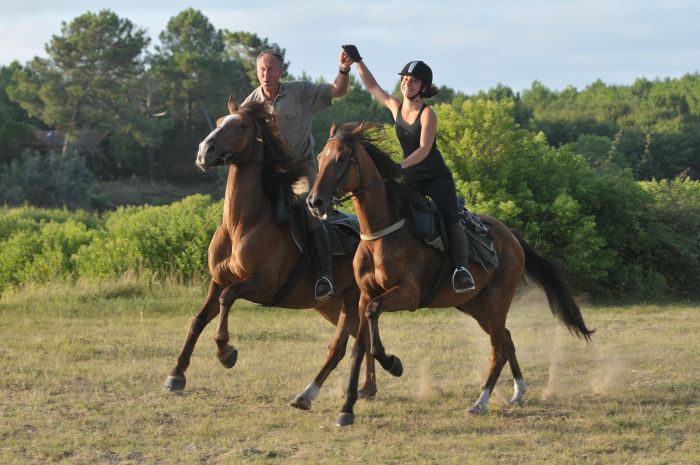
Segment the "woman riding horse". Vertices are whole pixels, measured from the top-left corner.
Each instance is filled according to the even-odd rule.
[[[437,95],[438,90],[433,84],[432,69],[422,61],[412,61],[406,64],[398,75],[402,75],[400,87],[403,99],[401,100],[387,93],[381,88],[353,45],[347,45],[346,50],[356,65],[363,84],[377,101],[390,110],[395,121],[396,134],[402,148],[404,158],[400,163],[404,179],[409,186],[424,195],[429,195],[435,203],[445,223],[449,239],[448,247],[453,260],[454,268],[452,275],[453,290],[458,294],[474,290],[474,280],[468,268],[468,257],[469,243],[458,217],[458,204],[454,180],[436,144],[437,115],[423,100]]]
[[[442,258],[439,252],[414,236],[406,219],[408,210],[406,185],[400,180],[401,171],[393,160],[376,146],[367,134],[365,125],[347,125],[337,129],[334,123],[326,146],[319,156],[319,174],[306,203],[318,217],[323,215],[331,205],[335,195],[350,193],[361,228],[361,241],[354,259],[355,278],[361,291],[359,307],[360,325],[353,351],[352,369],[344,404],[337,422],[340,427],[354,422],[353,406],[358,396],[357,389],[360,366],[366,349],[393,375],[400,376],[404,370],[397,356],[386,354],[379,334],[378,317],[384,311],[415,310],[420,307],[442,308],[453,307],[472,316],[490,337],[491,347],[489,374],[479,398],[468,411],[472,413],[486,413],[488,401],[503,367],[508,361],[514,378],[514,394],[510,403],[523,403],[526,386],[516,358],[514,345],[506,324],[506,317],[523,271],[545,290],[552,313],[573,333],[588,340],[592,333],[586,326],[560,269],[553,263],[543,258],[522,239],[497,220],[485,216],[481,219],[492,226],[491,233],[498,256],[498,268],[473,266],[476,288],[471,292],[456,294],[449,282],[439,283],[439,290],[431,302],[424,302],[424,297],[432,290],[440,271]],[[370,333],[370,346],[366,346],[366,333]]]

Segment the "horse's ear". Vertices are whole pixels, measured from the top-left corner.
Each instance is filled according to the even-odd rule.
[[[335,121],[334,120],[330,129],[329,136],[332,136],[337,132],[338,128],[338,127]]]
[[[233,95],[230,95],[228,101],[228,105],[229,113],[232,114],[237,110]]]
[[[353,129],[352,134],[355,138],[358,138],[362,136],[369,124],[365,121],[363,121]]]

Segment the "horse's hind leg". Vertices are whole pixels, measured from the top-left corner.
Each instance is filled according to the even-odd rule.
[[[514,392],[513,396],[510,400],[508,405],[524,405],[524,396],[527,389],[527,385],[524,380],[516,357],[514,344],[509,330],[505,328],[505,348],[506,356],[508,360],[514,380]]]
[[[191,323],[187,338],[183,348],[177,359],[176,365],[167,378],[165,383],[163,389],[169,391],[180,391],[184,389],[186,384],[185,371],[189,366],[191,356],[198,338],[205,327],[218,313],[218,300],[222,290],[221,286],[211,281],[206,299],[202,307]]]
[[[479,321],[480,326],[489,334],[491,342],[491,350],[488,377],[482,389],[481,395],[477,400],[468,410],[469,413],[476,414],[485,414],[488,410],[488,403],[492,394],[499,376],[507,360],[504,348],[505,325],[490,321],[483,323]]]
[[[489,400],[502,370],[508,359],[507,341],[505,322],[510,303],[510,299],[503,294],[493,290],[485,289],[478,297],[457,308],[472,315],[477,321],[479,325],[490,337],[491,349],[488,377],[482,388],[482,392],[477,400],[467,411],[473,414],[487,414]]]
[[[334,312],[328,311],[328,304],[319,310],[324,316],[336,324],[336,331],[328,350],[325,364],[312,383],[307,386],[305,390],[294,398],[290,405],[303,410],[309,410],[313,401],[318,395],[320,389],[329,375],[343,358],[345,354],[349,335],[357,333],[358,325],[357,311],[358,297],[356,292],[345,293],[342,307],[338,308],[336,303],[330,310],[335,310]],[[369,354],[365,354],[366,369],[364,386],[358,392],[358,396],[362,398],[373,397],[376,393],[376,379],[374,369],[374,360]]]
[[[329,375],[336,367],[345,354],[350,332],[350,326],[348,322],[348,317],[343,307],[338,313],[336,320],[336,331],[327,351],[326,361],[320,371],[311,383],[307,386],[303,392],[296,396],[290,405],[301,410],[309,410],[313,401],[318,396],[320,389]],[[322,309],[318,309],[329,319],[330,315]],[[337,302],[332,305],[338,306]]]

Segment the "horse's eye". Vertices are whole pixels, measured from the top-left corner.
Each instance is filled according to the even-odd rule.
[[[244,131],[245,130],[249,128],[249,124],[244,122],[240,124],[240,129],[241,127]]]

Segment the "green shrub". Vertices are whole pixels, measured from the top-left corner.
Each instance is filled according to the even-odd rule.
[[[517,229],[544,255],[562,262],[569,271],[576,288],[604,299],[636,298],[655,299],[665,295],[667,280],[661,270],[653,266],[656,251],[653,245],[655,233],[649,228],[654,222],[646,212],[655,201],[634,179],[630,170],[624,171],[613,166],[592,167],[582,156],[575,153],[572,145],[555,148],[548,145],[543,134],[534,134],[517,126],[513,115],[514,104],[509,101],[466,100],[459,105],[440,105],[436,108],[439,118],[438,144],[455,177],[458,193],[464,196],[470,209],[496,217],[512,228]]]
[[[194,195],[169,205],[156,207],[148,206],[120,208],[106,217],[104,229],[92,243],[81,248],[76,258],[80,275],[104,277],[121,275],[128,270],[153,273],[179,273],[183,276],[190,276],[207,271],[207,254],[208,246],[214,231],[221,220],[221,202],[213,203],[210,197],[201,195]]]
[[[97,228],[101,221],[97,215],[87,212],[83,210],[71,211],[65,208],[61,209],[46,209],[27,205],[21,207],[13,208],[5,206],[0,206],[0,241],[6,240],[14,233],[18,231],[25,231],[30,232],[37,231],[43,223],[49,222],[62,223],[70,220],[84,224],[88,229],[93,229]]]
[[[68,278],[74,275],[75,269],[74,255],[82,245],[87,244],[93,239],[94,231],[87,228],[85,224],[71,219],[61,223],[53,222],[40,223],[35,230],[21,230],[14,233],[5,240],[0,248],[0,291],[10,285],[16,285],[28,283],[41,283]]]
[[[73,209],[90,207],[91,202],[89,188],[92,182],[92,175],[88,169],[82,157],[74,153],[69,153],[64,156],[51,154],[45,156],[33,153],[24,153],[19,160],[13,160],[6,169],[0,173],[0,204],[20,205],[26,202],[36,206],[51,208],[66,206]]]
[[[647,214],[649,219],[648,224],[649,233],[653,240],[652,265],[665,278],[664,282],[669,294],[681,297],[694,298],[700,297],[700,289],[698,285],[700,273],[700,181],[683,178],[677,178],[673,180],[649,181],[640,183],[641,187],[651,196],[652,200]]]

